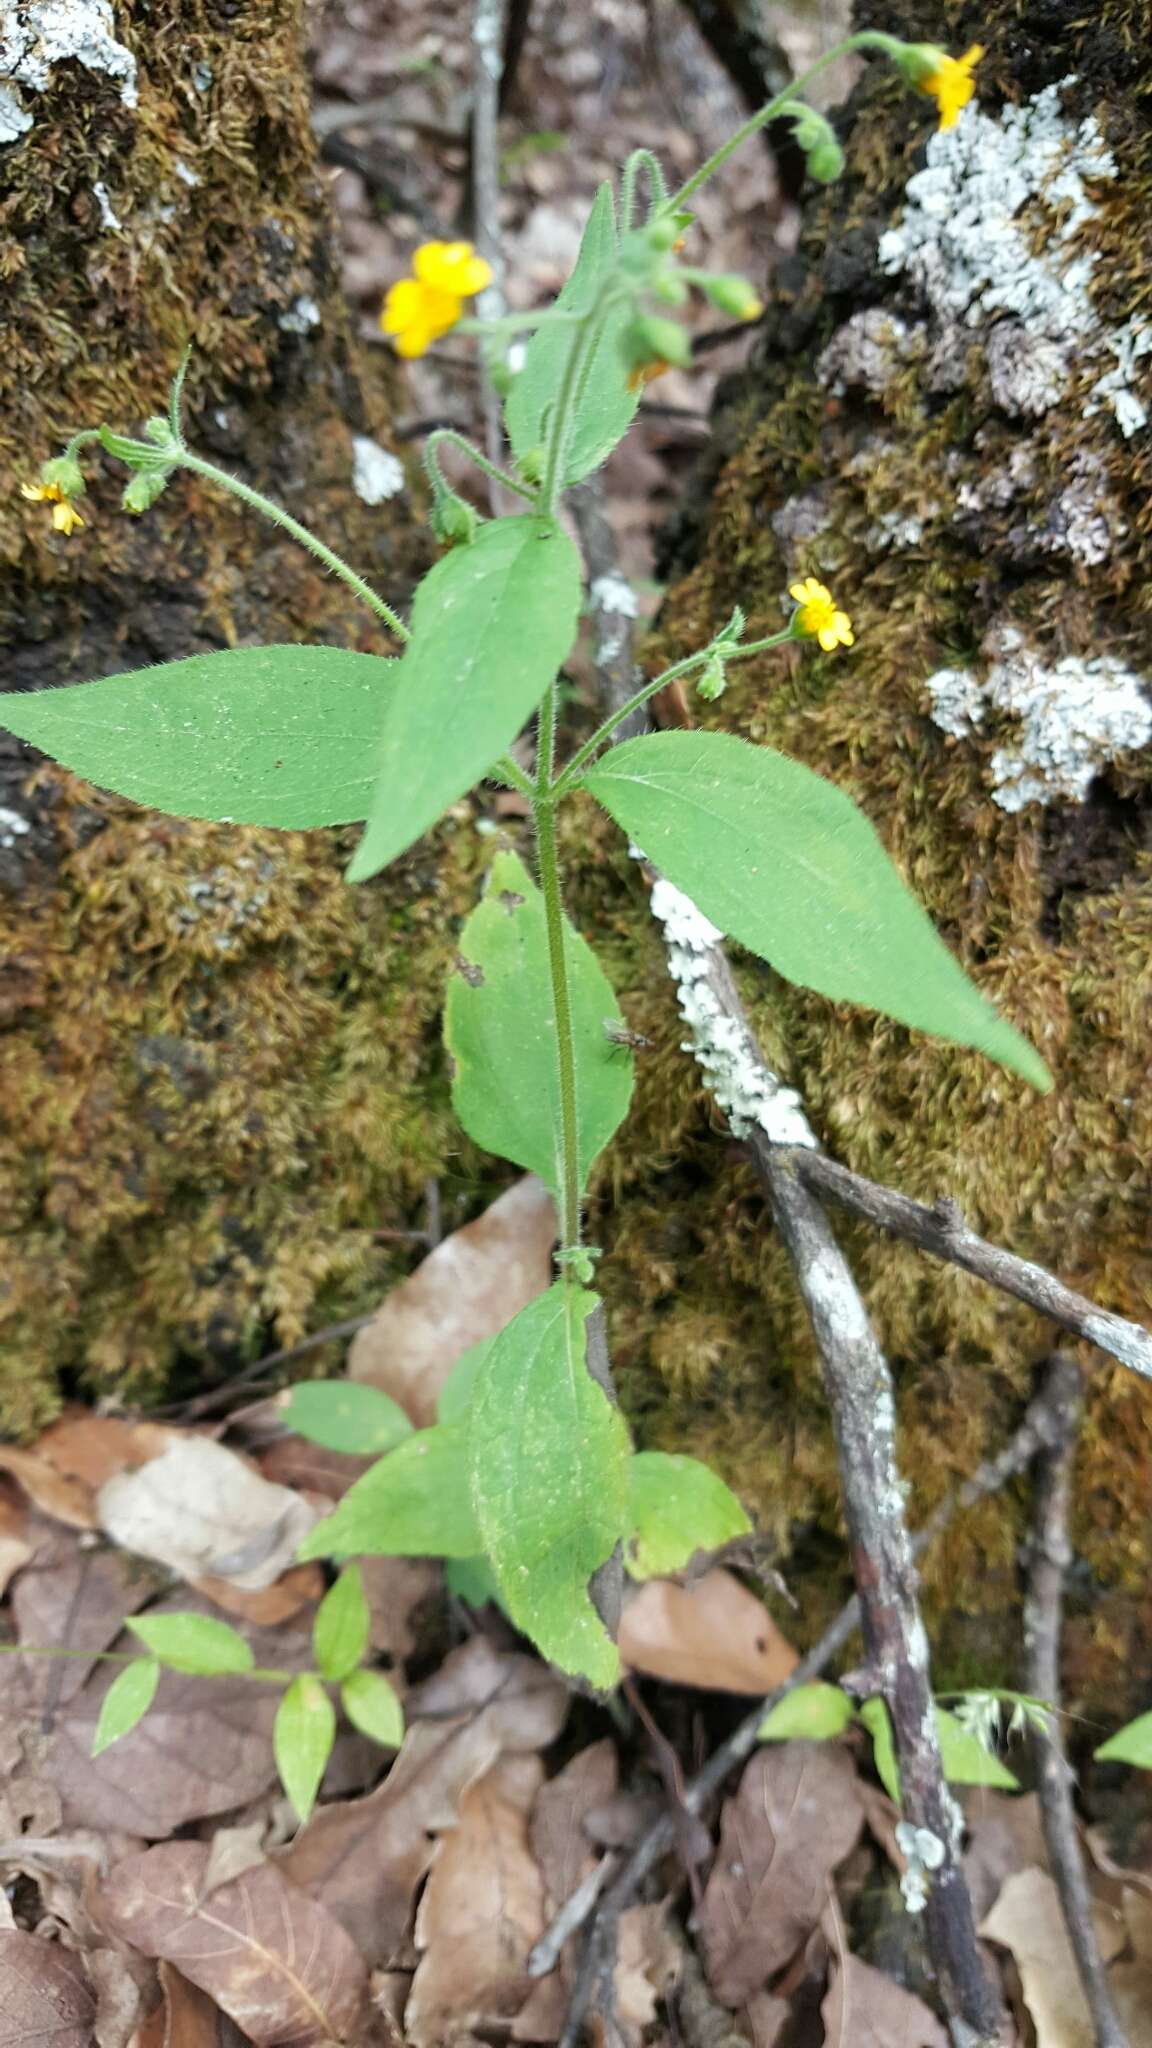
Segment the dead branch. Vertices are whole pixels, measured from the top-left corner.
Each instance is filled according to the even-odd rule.
[[[1036,1494],[1029,1588],[1025,1607],[1026,1689],[1052,1709],[1045,1726],[1033,1726],[1033,1742],[1038,1764],[1038,1788],[1044,1833],[1052,1872],[1092,2022],[1096,2048],[1127,2048],[1126,2037],[1117,2015],[1093,1929],[1091,1900],[1080,1850],[1070,1771],[1060,1728],[1060,1649],[1064,1579],[1072,1557],[1068,1528],[1075,1450],[1082,1403],[1082,1383],[1073,1360],[1059,1357],[1051,1365],[1059,1432],[1056,1440],[1037,1453]]]

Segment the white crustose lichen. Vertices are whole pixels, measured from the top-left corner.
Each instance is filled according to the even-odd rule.
[[[1076,371],[1086,364],[1095,372],[1087,410],[1109,406],[1126,437],[1145,424],[1149,413],[1139,390],[1142,358],[1152,352],[1152,323],[1135,319],[1111,326],[1098,311],[1090,291],[1097,261],[1082,232],[1100,211],[1088,185],[1117,179],[1118,167],[1093,117],[1074,123],[1063,112],[1065,81],[994,117],[969,106],[954,126],[931,137],[926,167],[909,181],[903,218],[879,242],[880,265],[891,274],[904,274],[918,287],[940,327],[985,328],[997,401],[1022,414],[1036,416],[1058,402]]]
[[[121,101],[130,108],[137,103],[137,65],[132,53],[115,38],[113,12],[108,0],[0,0],[0,143],[12,143],[33,126],[33,116],[26,105],[25,94],[45,92],[53,83],[55,67],[69,59],[119,81]]]
[[[1083,802],[1093,778],[1122,754],[1147,744],[1152,737],[1152,706],[1139,677],[1113,655],[1067,656],[1049,665],[1016,627],[1002,625],[986,638],[985,648],[994,658],[983,676],[970,671],[944,667],[926,679],[936,725],[956,737],[969,736],[994,711],[1011,714],[1020,722],[1017,742],[997,748],[992,757],[993,799],[1004,811],[1017,812],[1030,803],[1065,798]]]

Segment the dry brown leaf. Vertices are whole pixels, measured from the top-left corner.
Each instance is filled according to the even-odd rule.
[[[667,1907],[663,1902],[630,1907],[621,1915],[617,1932],[617,1957],[614,1975],[614,1995],[617,2019],[638,2040],[640,2031],[649,2026],[656,2015],[657,2004],[677,1972],[680,1952],[667,1927]]]
[[[417,1270],[387,1297],[371,1323],[356,1335],[349,1352],[347,1371],[351,1379],[375,1385],[401,1404],[418,1428],[435,1422],[437,1398],[457,1358],[472,1345],[499,1332],[518,1312],[550,1286],[557,1225],[553,1200],[537,1177],[525,1176],[496,1200],[479,1218],[448,1237],[430,1253]]]
[[[136,1470],[124,1472],[108,1481],[96,1495],[100,1525],[124,1549],[163,1563],[187,1581],[213,1576],[254,1592],[270,1587],[293,1562],[300,1543],[318,1515],[297,1493],[266,1480],[232,1450],[206,1437],[190,1435],[176,1438],[162,1454]]]
[[[531,1815],[529,1840],[544,1879],[548,1910],[553,1916],[580,1885],[595,1859],[582,1823],[588,1813],[606,1806],[615,1796],[618,1777],[617,1747],[609,1737],[578,1752],[556,1776],[541,1788]]]
[[[102,1946],[84,1951],[84,1967],[96,1997],[96,2012],[93,2028],[94,2048],[128,2048],[156,1995],[156,1970],[152,1963],[134,1952],[128,1953],[119,1947]]]
[[[311,1563],[291,1567],[267,1589],[252,1592],[226,1579],[207,1577],[192,1581],[192,1589],[215,1607],[258,1626],[272,1627],[294,1618],[322,1598],[326,1583],[322,1568],[318,1564]]]
[[[436,1834],[454,1825],[463,1794],[505,1753],[523,1754],[544,1748],[561,1730],[569,1707],[566,1689],[536,1659],[495,1651],[481,1638],[474,1638],[451,1656],[433,1680],[409,1695],[406,1705],[410,1728],[385,1782],[364,1798],[323,1806],[277,1860],[294,1882],[325,1903],[353,1937],[371,1965],[387,1965],[399,1949],[409,1925],[415,1891],[433,1859]]]
[[[947,2033],[921,1999],[855,1956],[847,1955],[837,1959],[830,1986],[821,2008],[827,2041],[848,2048],[949,2048]]]
[[[689,1587],[655,1579],[632,1591],[626,1602],[619,1632],[619,1648],[623,1663],[635,1670],[676,1683],[744,1694],[765,1695],[787,1679],[799,1658],[764,1606],[732,1573],[717,1567]]]
[[[847,1750],[832,1743],[791,1742],[765,1747],[749,1760],[737,1793],[723,1807],[720,1850],[706,1886],[699,1922],[710,1981],[720,2002],[738,2009],[789,1961],[817,1924],[826,1904],[831,1874],[853,1849],[864,1824],[853,1761]]]
[[[791,2015],[791,2002],[766,1992],[757,1992],[748,2002],[743,2014],[754,2048],[775,2048]],[[850,2048],[846,2040],[839,2045],[832,2036],[831,2048]]]
[[[375,1461],[368,1457],[360,1457],[327,1449],[294,1434],[283,1436],[258,1453],[257,1461],[261,1472],[270,1482],[282,1485],[325,1503],[337,1501]]]
[[[1095,2033],[1070,1945],[1054,1880],[1041,1869],[1027,1869],[1009,1875],[991,1912],[980,1922],[979,1933],[1009,1950],[1019,1970],[1025,2002],[1036,2030],[1038,2048],[1093,2048]]]
[[[6,1445],[0,1445],[0,1469],[10,1473],[31,1501],[44,1513],[56,1520],[76,1529],[90,1530],[98,1526],[92,1490],[81,1481],[62,1475],[50,1463],[33,1452]]]
[[[4,1593],[16,1573],[34,1556],[37,1546],[28,1506],[13,1487],[9,1493],[5,1482],[5,1490],[0,1493],[0,1597]]]
[[[27,1717],[36,1710],[55,1711],[79,1693],[91,1671],[97,1654],[111,1648],[125,1620],[148,1601],[155,1589],[147,1572],[113,1553],[82,1547],[74,1536],[59,1530],[16,1579],[10,1599],[16,1634],[27,1654],[0,1658],[0,1707]],[[57,1658],[34,1655],[38,1647],[54,1646],[88,1654]]]
[[[1152,2048],[1152,1966],[1145,1962],[1116,1964],[1109,1972],[1109,1984],[1121,2026],[1128,2048]]]
[[[417,1648],[417,1638],[412,1625],[414,1617],[423,1604],[443,1589],[442,1567],[432,1560],[381,1556],[360,1559],[361,1579],[369,1611],[369,1643],[374,1652],[385,1655],[398,1666]]]
[[[415,1937],[421,1955],[405,2013],[405,2034],[416,2048],[437,2048],[471,2029],[514,2016],[532,1987],[527,1971],[527,1955],[545,1927],[542,1874],[528,1844],[528,1816],[544,1776],[537,1755],[505,1756],[461,1797],[457,1823],[441,1840],[418,1910]]]
[[[60,1945],[21,1931],[0,1930],[0,2048],[30,2048],[30,2044],[46,2042],[53,2048],[91,2048],[96,2010],[95,1996],[79,1959]]]
[[[246,1871],[256,1867],[266,1860],[267,1822],[261,1818],[240,1825],[215,1829],[208,1842],[209,1858],[202,1879],[202,1894],[206,1899],[221,1885],[235,1880]]]
[[[963,1858],[963,1868],[977,1922],[990,1910],[1010,1875],[1029,1868],[1047,1869],[1047,1852],[1037,1794],[1008,1794],[980,1787],[966,1788],[959,1794],[968,1829],[968,1845]]]
[[[119,1417],[102,1417],[80,1409],[66,1414],[42,1433],[35,1446],[36,1454],[63,1476],[77,1480],[95,1494],[106,1481],[127,1468],[138,1466],[157,1456],[183,1433],[164,1424],[131,1422]]]
[[[130,2048],[243,2048],[244,2038],[234,2024],[205,1993],[186,1978],[171,1963],[161,1962],[159,1966],[162,1999],[135,2037]]]
[[[114,1869],[103,1888],[103,1908],[112,1931],[145,1953],[172,1962],[231,2016],[246,2035],[264,2048],[304,2048],[352,2038],[367,2001],[367,1970],[349,1937],[323,1906],[296,1889],[274,1865],[263,1864],[202,1899],[202,1883],[210,1855],[205,1843],[167,1843],[125,1860]]]

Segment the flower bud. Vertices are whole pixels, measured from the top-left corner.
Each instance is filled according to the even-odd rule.
[[[432,529],[437,538],[448,546],[467,545],[474,540],[479,522],[479,517],[474,507],[443,486],[435,492],[431,516]]]
[[[171,470],[138,471],[132,478],[122,494],[121,504],[125,510],[136,515],[142,514],[152,506],[163,492],[169,480]]]
[[[698,281],[702,290],[711,303],[719,310],[734,318],[742,320],[756,320],[763,311],[763,306],[749,282],[741,276],[734,274],[709,275],[701,274]]]
[[[726,670],[722,655],[718,649],[713,651],[696,684],[698,697],[707,702],[716,701],[723,693],[726,686]]]
[[[622,347],[627,368],[633,374],[656,362],[683,368],[691,362],[691,345],[685,330],[677,323],[658,315],[641,313],[630,322],[622,337]]]
[[[797,103],[784,109],[785,117],[791,120],[796,141],[805,154],[808,173],[818,183],[831,183],[842,173],[845,160],[843,148],[832,126],[824,116],[811,107]]]
[[[65,455],[45,462],[40,469],[40,480],[42,485],[52,488],[66,499],[73,499],[85,493],[85,480],[79,464],[75,459]]]
[[[143,431],[146,439],[162,449],[172,447],[173,437],[170,421],[163,416],[152,416],[146,421]]]

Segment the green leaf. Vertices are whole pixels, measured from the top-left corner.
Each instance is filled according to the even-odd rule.
[[[1095,1750],[1094,1755],[1097,1760],[1123,1762],[1152,1771],[1152,1712],[1147,1712],[1133,1719]]]
[[[414,1433],[355,1482],[333,1511],[308,1534],[297,1553],[301,1560],[346,1555],[473,1556],[484,1547],[469,1494],[469,1467],[465,1433],[461,1425],[439,1425]]]
[[[950,1783],[979,1785],[1011,1790],[1019,1789],[1018,1779],[992,1754],[948,1711],[937,1705],[934,1711],[945,1777]],[[900,1778],[890,1717],[886,1703],[880,1698],[865,1701],[859,1711],[859,1718],[872,1737],[876,1769],[884,1788],[896,1804],[900,1802]]]
[[[635,312],[627,301],[608,314],[599,340],[582,376],[564,478],[566,486],[576,482],[599,466],[626,432],[639,404],[639,391],[629,391],[620,337]],[[544,446],[570,351],[580,330],[560,323],[540,326],[527,345],[524,362],[513,383],[504,411],[509,439],[519,460]],[[589,216],[574,270],[554,303],[557,309],[578,313],[587,312],[617,260],[618,242],[611,185],[600,186]]]
[[[127,1626],[166,1667],[186,1674],[210,1676],[251,1671],[255,1662],[251,1646],[233,1627],[215,1618],[192,1613],[178,1613],[170,1615],[148,1615],[128,1620]]]
[[[356,821],[367,815],[375,779],[375,751],[399,665],[394,661],[331,647],[275,646],[229,650],[39,693],[5,695],[0,706],[0,723],[94,784],[175,815],[284,828],[308,828]]]
[[[413,1425],[401,1407],[391,1398],[373,1386],[341,1379],[325,1381],[306,1381],[295,1384],[281,1417],[287,1427],[301,1436],[332,1450],[363,1456],[379,1454],[390,1449],[412,1432]]]
[[[450,1593],[477,1610],[490,1603],[503,1608],[503,1603],[495,1577],[486,1558],[479,1556],[472,1558],[446,1561],[444,1569],[447,1588]]]
[[[467,1348],[456,1361],[438,1396],[436,1412],[440,1423],[461,1423],[472,1406],[476,1379],[494,1339],[483,1339]]]
[[[341,1689],[341,1700],[348,1718],[361,1733],[385,1747],[400,1748],[404,1734],[404,1718],[402,1706],[394,1689],[383,1675],[375,1671],[362,1669],[355,1672],[345,1681]]]
[[[368,1644],[370,1617],[359,1568],[354,1564],[348,1564],[321,1602],[313,1625],[313,1648],[319,1670],[324,1678],[334,1682],[346,1680],[359,1663]]]
[[[479,1146],[536,1173],[557,1194],[560,1175],[560,1112],[559,1081],[543,897],[519,859],[511,852],[496,855],[483,898],[461,932],[458,967],[449,979],[444,1018],[445,1040],[453,1062],[452,1103],[462,1126]],[[624,1025],[611,985],[587,943],[565,922],[565,944],[577,1070],[578,1162],[582,1188],[593,1162],[626,1115],[633,1085],[632,1059],[626,1050],[610,1038],[608,1027]]]
[[[679,1572],[699,1550],[713,1550],[751,1531],[752,1523],[735,1495],[707,1465],[689,1456],[644,1451],[633,1456],[630,1467],[630,1535],[626,1548],[626,1565],[631,1577],[641,1580]]]
[[[297,1676],[287,1688],[278,1708],[273,1729],[273,1751],[280,1780],[302,1823],[309,1818],[332,1750],[336,1731],[336,1712],[320,1680],[311,1673]]]
[[[507,750],[551,683],[573,640],[580,601],[580,565],[573,543],[555,523],[531,514],[498,519],[482,527],[473,543],[449,552],[426,576],[415,593],[410,638],[402,656],[375,755],[377,775],[366,831],[347,873],[349,881],[362,881],[379,871],[430,828],[449,805],[467,793]]]
[[[606,1690],[619,1680],[619,1658],[588,1595],[588,1581],[622,1538],[627,1519],[629,1443],[622,1417],[587,1371],[587,1319],[598,1306],[597,1297],[569,1283],[558,1283],[519,1313],[494,1342],[478,1378],[469,1431],[473,1495],[482,1541],[509,1614],[552,1662]]]
[[[673,884],[684,890],[719,929],[766,959],[783,977],[836,1000],[848,1000],[885,1012],[899,1021],[987,1053],[1044,1090],[1052,1085],[1047,1069],[1032,1047],[978,992],[939,938],[924,911],[902,882],[869,822],[848,796],[803,765],[775,751],[724,734],[668,732],[623,742],[585,774],[585,784]]]
[[[145,1714],[155,1695],[160,1674],[160,1665],[154,1657],[140,1657],[125,1665],[112,1682],[103,1700],[93,1738],[90,1755],[96,1757],[133,1728]]]
[[[764,1716],[757,1731],[759,1739],[766,1741],[808,1740],[819,1741],[831,1739],[841,1734],[855,1718],[854,1704],[838,1686],[819,1681],[793,1688]]]

